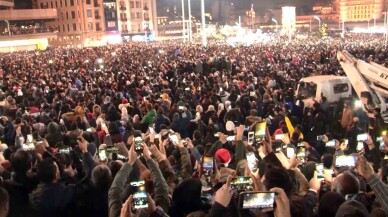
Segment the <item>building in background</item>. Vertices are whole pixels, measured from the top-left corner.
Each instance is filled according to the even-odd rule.
[[[234,25],[238,19],[235,14],[235,10],[234,3],[229,1],[214,0],[212,4],[211,11],[212,16],[213,20],[217,22],[222,25]]]
[[[119,31],[118,24],[118,10],[116,0],[104,0],[103,5],[104,9],[105,25],[105,30],[108,32],[115,32]]]
[[[336,0],[336,4],[340,19],[349,22],[365,21],[377,19],[384,19],[383,15],[384,7],[384,0]]]
[[[156,4],[156,0],[118,0],[116,1],[118,13],[118,29],[126,39],[131,40],[134,36],[147,35],[153,37],[157,36],[157,21]]]
[[[54,21],[48,23],[49,27],[56,28],[59,30],[57,39],[50,41],[50,44],[63,47],[74,47],[95,46],[105,44],[104,40],[105,30],[103,0],[37,0],[38,7],[42,9],[49,9],[47,8],[57,9],[58,13],[58,18]]]
[[[14,1],[15,0],[0,0],[0,10],[5,9],[10,9],[14,7],[15,6]]]
[[[13,1],[9,0],[0,0],[0,52],[10,52],[22,50],[33,50],[38,49],[45,50],[49,45],[49,41],[57,38],[57,29],[48,27],[47,23],[57,19],[57,9],[22,9],[18,10],[14,9]]]

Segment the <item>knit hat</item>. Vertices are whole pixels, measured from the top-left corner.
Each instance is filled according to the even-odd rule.
[[[365,206],[361,203],[355,200],[351,200],[343,203],[339,208],[337,212],[335,217],[356,216],[359,217],[368,217],[369,215],[369,214]]]
[[[220,149],[216,151],[215,156],[218,160],[219,159],[221,164],[225,164],[230,162],[231,158],[229,151],[225,149]]]

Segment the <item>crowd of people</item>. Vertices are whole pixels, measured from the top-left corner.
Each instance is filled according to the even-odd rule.
[[[27,25],[25,26],[14,26],[10,27],[10,31],[9,32],[7,28],[3,28],[1,32],[0,36],[17,35],[31,34],[46,33],[53,32],[57,30],[53,28],[44,27],[40,27],[31,25]]]
[[[374,109],[375,117],[370,119],[360,108],[355,108],[350,98],[333,107],[324,98],[310,107],[305,107],[301,97],[294,91],[300,78],[316,75],[345,75],[336,58],[337,51],[345,49],[358,58],[385,65],[388,52],[382,44],[382,35],[347,34],[344,38],[297,38],[291,41],[280,38],[264,44],[231,46],[224,42],[210,41],[206,49],[198,43],[170,41],[145,43],[130,43],[78,49],[50,48],[44,51],[0,53],[0,140],[0,216],[91,216],[95,217],[170,216],[174,217],[215,216],[338,217],[386,216],[388,209],[387,163],[388,139],[379,108]]]

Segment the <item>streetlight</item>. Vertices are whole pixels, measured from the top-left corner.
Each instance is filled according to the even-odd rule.
[[[321,20],[318,16],[314,16],[313,18],[319,21],[319,29],[321,26]]]
[[[189,16],[189,41],[193,40],[192,39],[192,27],[191,12],[191,0],[188,0],[188,4]]]
[[[276,30],[277,32],[278,21],[274,18],[272,18],[272,22],[276,23],[275,31]]]
[[[186,40],[185,33],[186,33],[185,29],[186,31],[185,24],[185,9],[184,0],[180,1],[182,2],[182,19],[183,23],[182,21],[183,27],[182,34],[184,42]]]
[[[202,36],[202,44],[205,48],[207,45],[206,34],[205,13],[205,7],[204,0],[201,0],[201,24],[202,22],[201,26],[202,30],[201,28]]]

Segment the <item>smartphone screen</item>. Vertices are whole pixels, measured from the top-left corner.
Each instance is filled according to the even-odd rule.
[[[92,129],[91,128],[87,128],[86,132],[87,131],[88,132],[92,132]]]
[[[101,128],[104,129],[106,128],[106,124],[105,123],[101,123]]]
[[[228,136],[227,139],[227,141],[235,141],[235,136]]]
[[[135,147],[135,151],[142,151],[143,149],[142,145],[143,141],[142,137],[138,136],[140,137],[135,137],[134,140]]]
[[[178,145],[179,141],[177,135],[173,134],[170,134],[169,137],[170,141],[174,144],[172,145],[176,145],[174,146]]]
[[[240,194],[240,208],[245,209],[259,209],[270,208],[274,208],[275,197],[275,193],[271,192],[245,192]]]
[[[291,147],[287,147],[286,150],[287,159],[288,157],[289,159],[295,155],[295,149]]]
[[[321,135],[317,136],[317,141],[322,141],[324,139],[324,135]]]
[[[148,203],[147,194],[145,190],[145,181],[137,181],[135,182],[131,182],[130,185],[136,189],[135,193],[133,195],[132,205],[132,209],[135,210],[146,208],[148,207]]]
[[[335,147],[335,140],[331,140],[331,141],[326,142],[326,147]]]
[[[357,141],[362,141],[363,142],[367,140],[368,138],[368,134],[361,134],[357,135]]]
[[[253,190],[253,181],[251,177],[239,176],[238,177],[232,178],[231,183],[231,189],[239,191],[249,191]]]
[[[58,149],[59,153],[64,154],[68,154],[66,155],[70,154],[70,149],[71,151],[70,147],[66,146],[63,147],[59,148]]]
[[[248,143],[249,145],[253,145],[254,141],[254,132],[248,132]]]
[[[353,155],[339,155],[341,156],[337,156],[335,160],[335,166],[338,167],[354,167],[356,163],[357,159],[357,156]]]
[[[33,143],[30,143],[26,144],[22,144],[22,149],[26,151],[33,150],[35,149],[35,147]]]
[[[204,176],[205,175],[209,175],[213,174],[214,168],[214,161],[213,157],[209,157],[205,156],[203,158],[203,163],[202,168]]]
[[[249,169],[254,172],[257,170],[257,159],[254,153],[255,152],[248,152],[247,154],[246,152],[246,157]]]
[[[100,149],[98,154],[100,161],[105,161],[107,158],[107,154],[105,149]]]
[[[255,139],[260,141],[264,139],[266,134],[266,124],[268,123],[264,122],[259,122],[261,123],[257,123],[255,127]]]
[[[357,144],[356,151],[359,152],[363,150],[364,146],[363,141],[358,141]]]
[[[376,143],[379,144],[379,148],[380,150],[384,150],[385,146],[384,142],[382,137],[377,137],[376,139]]]
[[[279,134],[275,135],[275,140],[283,140],[284,138],[284,134]]]
[[[33,135],[31,134],[29,134],[27,135],[26,144],[28,144],[28,145],[33,143]]]
[[[184,108],[184,106],[180,106],[179,105],[178,110],[183,110]]]
[[[318,163],[317,165],[316,163],[317,178],[317,179],[321,181],[322,180],[324,179],[324,168],[323,163]]]
[[[301,147],[297,149],[297,153],[296,154],[298,159],[304,163],[305,161],[306,154],[305,150],[306,149]]]

